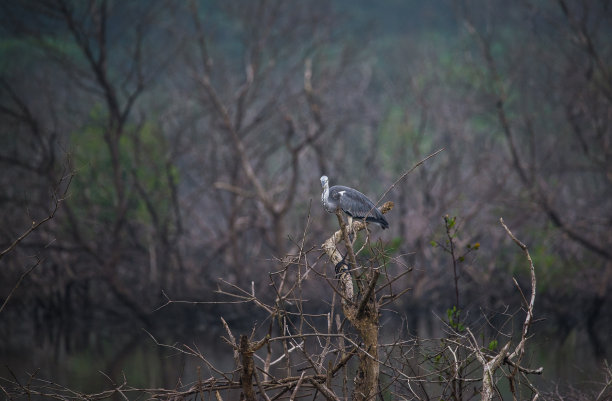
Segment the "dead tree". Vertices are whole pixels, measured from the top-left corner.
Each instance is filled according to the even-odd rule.
[[[357,400],[370,400],[378,394],[379,368],[378,354],[379,310],[381,302],[377,297],[375,291],[380,275],[379,267],[373,266],[364,269],[357,264],[352,242],[349,238],[349,229],[342,216],[341,212],[337,210],[336,214],[341,228],[322,245],[334,266],[339,266],[339,293],[342,298],[342,305],[343,313],[358,333],[363,344],[358,351],[359,367],[355,379],[355,386],[352,399]],[[349,261],[347,269],[345,261],[337,247],[340,242],[344,243]],[[366,229],[366,224],[355,221],[351,230],[356,232]],[[380,209],[384,214],[393,208],[393,202],[388,202]],[[359,295],[355,297],[353,285],[355,279]]]
[[[524,253],[529,264],[529,268],[531,281],[531,289],[529,299],[523,297],[525,304],[525,319],[523,323],[519,342],[512,348],[512,344],[510,340],[495,354],[491,356],[485,356],[481,350],[477,340],[468,327],[467,331],[472,349],[471,350],[482,366],[482,388],[481,392],[483,401],[488,401],[493,399],[497,395],[495,373],[504,364],[509,365],[509,371],[506,375],[510,383],[510,388],[516,400],[517,392],[517,382],[520,375],[531,374],[542,374],[543,368],[534,369],[527,369],[520,365],[524,355],[529,331],[533,320],[536,291],[536,281],[535,268],[527,247],[527,246],[517,239],[505,224],[502,218],[500,223],[511,238],[521,249]],[[538,391],[527,381],[528,385],[534,392],[532,399],[536,400],[539,396]],[[516,280],[514,280],[515,284],[523,294]]]

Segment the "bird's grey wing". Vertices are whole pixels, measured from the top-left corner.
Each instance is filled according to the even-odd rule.
[[[330,189],[330,198],[333,198],[336,205],[342,209],[347,214],[358,219],[365,219],[369,222],[377,223],[384,229],[388,228],[389,224],[381,212],[374,205],[372,201],[360,192],[349,187],[335,186]]]
[[[341,209],[351,216],[358,218],[364,218],[369,212],[369,216],[375,216],[376,210],[372,210],[374,206],[373,202],[368,199],[365,195],[358,191],[347,187],[338,189],[339,199],[339,205]]]

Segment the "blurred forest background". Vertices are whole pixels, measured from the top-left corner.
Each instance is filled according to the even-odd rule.
[[[545,366],[544,379],[553,386],[571,376],[576,386],[587,383],[599,364],[612,355],[612,198],[612,5],[606,0],[431,1],[213,1],[6,0],[0,3],[0,244],[0,278],[0,360],[19,374],[36,369],[82,383],[101,371],[129,371],[129,365],[147,365],[142,382],[172,375],[173,366],[141,328],[169,341],[218,338],[219,316],[248,331],[258,312],[236,304],[163,304],[171,300],[223,301],[215,291],[220,280],[267,294],[268,276],[305,235],[306,246],[318,248],[336,227],[336,219],[321,209],[319,176],[327,174],[331,183],[355,187],[376,200],[405,170],[441,147],[445,150],[416,170],[385,197],[397,205],[388,216],[391,230],[376,231],[400,263],[413,268],[402,284],[412,289],[395,308],[410,333],[436,337],[444,311],[456,304],[452,267],[447,254],[437,245],[446,236],[443,215],[457,216],[457,245],[480,244],[459,266],[459,307],[470,316],[518,302],[510,276],[527,281],[527,269],[497,221],[501,216],[530,249],[539,279],[533,358]],[[331,291],[313,283],[304,296],[324,311]]]

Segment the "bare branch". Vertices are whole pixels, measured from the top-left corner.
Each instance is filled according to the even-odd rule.
[[[10,244],[6,249],[0,252],[0,260],[6,255],[16,248],[16,246],[33,232],[50,220],[53,219],[60,205],[65,199],[71,183],[74,176],[74,172],[70,172],[68,175],[61,177],[57,184],[53,193],[54,204],[48,215],[43,219],[39,221],[33,221],[30,227]],[[61,195],[58,195],[57,191],[63,184],[64,186]],[[63,181],[67,181],[65,185]]]

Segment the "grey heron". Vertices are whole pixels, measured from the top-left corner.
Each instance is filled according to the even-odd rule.
[[[375,207],[374,203],[362,193],[352,188],[337,185],[330,188],[328,177],[324,175],[320,179],[323,190],[321,200],[324,207],[327,212],[332,213],[339,209],[349,216],[349,227],[352,227],[352,219],[364,220],[370,223],[374,223],[378,225],[383,229],[389,228],[389,224],[379,209]]]

